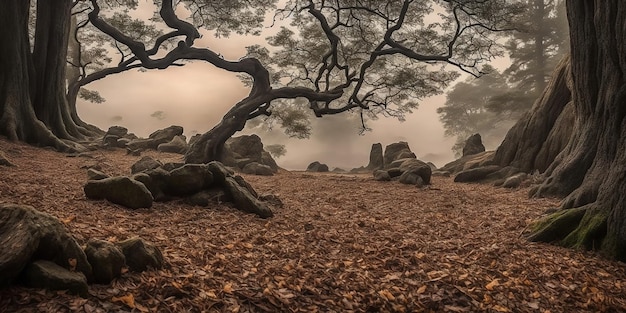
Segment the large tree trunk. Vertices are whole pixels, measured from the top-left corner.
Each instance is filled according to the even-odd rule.
[[[34,50],[31,55],[28,33],[29,9],[29,1],[9,1],[3,4],[0,13],[0,39],[3,43],[0,47],[0,116],[0,134],[12,140],[20,140],[35,144],[54,147],[63,151],[73,151],[79,148],[72,142],[89,133],[72,122],[70,110],[65,99],[65,68],[71,1],[67,0],[38,1],[36,29]]]
[[[29,10],[29,1],[8,1],[2,5],[0,12],[0,62],[0,108],[0,134],[5,136],[12,140],[20,140],[54,147],[60,150],[72,150],[69,145],[59,140],[37,117],[32,105],[31,88],[34,84],[34,68],[31,57],[28,32]]]
[[[572,108],[563,107],[562,111],[571,110],[574,116],[572,133],[566,145],[545,171],[548,178],[535,192],[535,196],[564,196],[560,211],[537,223],[531,236],[532,240],[554,242],[570,247],[599,250],[610,257],[626,261],[626,170],[626,83],[624,75],[626,71],[626,2],[619,0],[567,0],[571,47],[571,74]],[[523,158],[508,158],[501,155],[521,154],[505,147],[505,140],[496,160],[502,164],[526,160]],[[527,128],[525,132],[518,132],[514,141],[518,143],[541,142],[545,137],[531,138],[533,131]],[[553,114],[549,114],[540,125],[526,125],[539,129],[550,129],[557,124]],[[553,88],[551,96],[556,97],[557,92],[563,92],[563,88]],[[560,75],[551,83],[558,85]]]

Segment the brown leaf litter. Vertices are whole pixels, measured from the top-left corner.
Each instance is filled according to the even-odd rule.
[[[0,291],[0,312],[437,312],[626,312],[626,267],[623,263],[606,260],[597,255],[528,241],[521,236],[530,223],[558,204],[556,199],[528,199],[526,189],[510,190],[483,185],[453,183],[450,178],[435,177],[430,187],[420,189],[395,182],[376,182],[368,175],[318,174],[286,171],[272,177],[244,176],[262,194],[275,194],[283,201],[283,207],[274,207],[275,217],[266,220],[237,211],[226,204],[216,204],[206,208],[189,206],[180,201],[157,203],[151,209],[131,210],[103,201],[86,200],[82,190],[88,166],[97,165],[110,175],[129,174],[131,164],[141,157],[127,156],[123,150],[91,152],[84,156],[68,157],[63,153],[0,140],[0,149],[17,167],[0,167],[0,201],[31,205],[60,219],[82,245],[91,237],[115,242],[138,235],[157,244],[169,264],[166,269],[141,273],[126,273],[109,285],[92,285],[87,299],[58,292],[12,287]],[[180,155],[153,152],[145,153],[163,161],[181,161]]]

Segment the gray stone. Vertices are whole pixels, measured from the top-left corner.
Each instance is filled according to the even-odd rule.
[[[167,171],[169,171],[168,172],[181,167],[185,165],[185,163],[171,162],[170,162],[162,165],[161,168]]]
[[[449,177],[451,176],[450,172],[446,171],[438,170],[432,172],[431,176]]]
[[[328,172],[329,170],[328,166],[325,164],[321,163],[317,161],[314,161],[308,165],[306,171],[311,172]]]
[[[172,199],[164,193],[163,189],[166,188],[167,184],[166,180],[161,181],[163,182],[156,181],[146,172],[134,174],[131,178],[134,180],[141,182],[150,192],[153,198],[153,201],[157,201],[160,202]],[[155,169],[154,172],[159,169]]]
[[[14,282],[18,275],[35,256],[39,259],[48,260],[54,262],[60,266],[70,268],[68,259],[76,259],[76,271],[83,273],[88,279],[92,280],[92,269],[82,249],[59,220],[51,215],[38,211],[29,206],[10,204],[0,204],[0,288],[8,286]]]
[[[273,216],[273,214],[269,207],[251,194],[247,188],[243,187],[232,177],[226,177],[224,184],[225,191],[228,196],[231,197],[235,208],[244,212],[257,214],[260,218],[268,218]]]
[[[126,259],[126,264],[131,271],[141,272],[150,268],[157,269],[162,269],[164,262],[161,251],[151,243],[144,240],[138,237],[134,237],[117,243],[117,246],[120,247]]]
[[[211,172],[213,175],[215,183],[219,185],[223,185],[226,178],[226,177],[230,177],[235,174],[234,173],[234,172],[230,170],[220,162],[216,161],[212,161],[207,164],[208,168]]]
[[[28,264],[21,275],[21,279],[25,286],[33,288],[40,288],[50,290],[67,290],[73,294],[77,294],[84,298],[89,297],[87,281],[86,277],[81,272],[74,272],[58,265],[56,263],[44,260],[38,260]]]
[[[485,151],[485,148],[482,142],[481,136],[478,133],[471,136],[467,139],[463,148],[462,155],[463,157],[480,153]]]
[[[188,204],[197,206],[206,207],[210,205],[208,204],[215,203],[229,202],[233,200],[226,195],[225,191],[221,188],[213,188],[209,189],[203,190],[195,194],[188,197],[183,200]]]
[[[179,196],[185,196],[195,194],[203,189],[212,185],[214,181],[213,175],[208,166],[201,164],[187,164],[183,166],[170,171],[167,186],[168,186],[164,193]]]
[[[107,178],[109,178],[110,177],[106,174],[100,171],[91,168],[87,170],[88,181],[89,180],[99,180]]]
[[[131,141],[131,139],[129,138],[119,138],[116,143],[116,146],[119,147],[123,148],[127,146]]]
[[[376,144],[372,144],[372,145],[369,157],[369,162],[367,166],[366,167],[367,170],[375,170],[382,169],[384,165],[383,151],[382,144],[380,143],[374,143]]]
[[[404,171],[400,170],[401,169],[397,167],[395,168],[390,168],[386,170],[389,175],[392,179],[397,177],[401,176]]]
[[[374,179],[378,181],[390,181],[391,179],[391,177],[387,171],[383,170],[375,170],[373,173]]]
[[[132,209],[143,208],[147,208],[151,207],[153,200],[152,194],[144,184],[131,178],[122,176],[123,177],[113,177],[100,180],[94,180],[88,181],[84,187],[85,196],[90,199],[105,199],[113,203],[121,205]]]
[[[175,136],[172,140],[166,143],[159,144],[157,148],[158,151],[163,152],[176,153],[181,154],[185,154],[188,150],[189,147],[185,140],[183,136]]]
[[[183,127],[174,125],[168,127],[154,132],[149,135],[148,139],[152,139],[154,142],[154,148],[158,147],[158,145],[172,141],[176,136],[181,136],[183,133]]]
[[[431,167],[426,163],[416,159],[407,159],[401,164],[399,168],[403,173],[410,173],[415,174],[421,177],[423,184],[430,184],[431,177],[432,173]]]
[[[102,141],[104,146],[109,147],[119,147],[118,144],[118,140],[121,138],[118,136],[109,134],[105,134]]]
[[[277,173],[279,168],[278,164],[276,162],[269,152],[263,150],[260,163],[263,165],[269,166],[272,170],[273,173]]]
[[[233,178],[239,185],[240,186],[246,189],[254,198],[258,198],[259,196],[255,189],[253,188],[251,184],[250,184],[242,177],[238,175],[235,175]]]
[[[411,171],[405,171],[399,178],[399,182],[404,184],[415,185],[419,187],[420,187],[424,186],[424,182],[422,178],[418,173]]]
[[[132,165],[131,168],[131,173],[133,174],[153,169],[160,167],[162,164],[160,161],[156,160],[149,156],[144,156],[139,160]]]
[[[401,141],[399,142],[390,144],[386,146],[383,157],[384,161],[384,168],[391,168],[390,164],[394,161],[398,159],[401,155],[405,156],[410,155],[411,151],[407,142]],[[407,153],[404,152],[409,152]]]
[[[480,181],[484,179],[489,175],[496,172],[502,168],[496,165],[491,165],[489,166],[480,167],[463,171],[457,173],[454,179],[455,182],[475,182]]]
[[[507,188],[518,188],[527,177],[528,175],[525,173],[520,173],[509,177],[503,182],[502,187]]]
[[[119,138],[121,138],[127,135],[128,133],[128,129],[124,127],[120,126],[110,126],[105,135],[105,138],[107,134],[108,135],[116,136]]]
[[[131,151],[137,151],[137,150],[141,151],[149,149],[156,149],[158,145],[158,144],[155,140],[151,139],[134,139],[132,140],[126,144],[126,147]]]
[[[200,140],[201,134],[196,134],[191,137],[190,136],[189,143],[190,147],[192,145],[198,141],[199,138]]]
[[[243,167],[242,172],[246,174],[250,174],[264,176],[272,176],[274,172],[269,166],[261,164],[256,162],[252,162]]]
[[[396,156],[396,160],[401,159],[415,159],[417,158],[415,154],[413,152],[409,151],[402,151]]]
[[[101,284],[109,284],[114,279],[121,276],[123,267],[125,266],[125,257],[121,250],[117,246],[110,242],[96,239],[90,239],[87,244],[85,251],[87,258],[93,269],[94,282]]]

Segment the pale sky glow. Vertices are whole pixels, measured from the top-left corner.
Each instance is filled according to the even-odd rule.
[[[174,67],[164,70],[153,70],[145,72],[132,71],[111,76],[88,85],[89,89],[97,90],[107,101],[101,104],[87,103],[79,98],[78,112],[82,119],[106,130],[111,125],[122,125],[142,138],[155,130],[172,125],[184,126],[185,135],[189,136],[196,132],[204,133],[215,125],[232,105],[246,96],[249,91],[234,74],[218,69],[207,63],[193,62],[180,67]],[[278,129],[269,134],[260,134],[265,145],[286,144],[287,154],[277,160],[278,164],[286,169],[301,170],[314,161],[325,163],[331,168],[337,167],[348,169],[367,164],[371,144],[380,142],[384,146],[401,140],[406,141],[419,158],[441,166],[455,158],[451,149],[455,138],[446,138],[436,110],[445,102],[445,94],[423,100],[418,108],[402,123],[392,118],[381,118],[368,124],[374,130],[359,136],[357,124],[348,124],[346,115],[328,116],[314,121],[313,136],[309,139],[290,139]],[[197,47],[208,47],[230,59],[237,60],[246,53],[244,47],[255,41],[262,41],[265,36],[253,38],[240,36],[219,39],[205,32],[202,39],[195,42]],[[150,116],[154,111],[163,111],[165,118],[160,120]],[[120,115],[123,120],[116,122],[113,118]],[[488,149],[494,149],[495,145],[487,146]],[[241,133],[250,133],[248,129]]]

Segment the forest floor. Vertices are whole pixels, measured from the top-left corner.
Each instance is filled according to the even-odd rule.
[[[126,274],[109,285],[90,285],[90,297],[85,299],[59,292],[13,287],[0,290],[0,312],[402,312],[626,312],[626,264],[603,259],[592,253],[569,250],[552,245],[528,242],[523,235],[530,223],[558,205],[557,199],[528,199],[526,189],[510,190],[483,185],[454,183],[451,178],[434,177],[431,187],[420,189],[395,182],[376,182],[368,175],[315,174],[302,172],[282,172],[272,177],[244,176],[262,194],[277,194],[285,205],[274,208],[275,218],[263,219],[240,212],[222,203],[208,208],[188,206],[181,201],[157,203],[150,209],[131,210],[103,201],[86,200],[82,188],[87,179],[85,167],[97,164],[109,175],[126,175],[138,157],[129,156],[122,150],[90,152],[91,157],[69,157],[65,154],[0,140],[0,149],[17,167],[0,167],[0,201],[29,205],[58,217],[81,244],[92,238],[116,241],[139,235],[157,245],[166,257],[167,269]],[[161,161],[180,161],[180,155],[145,152]]]

